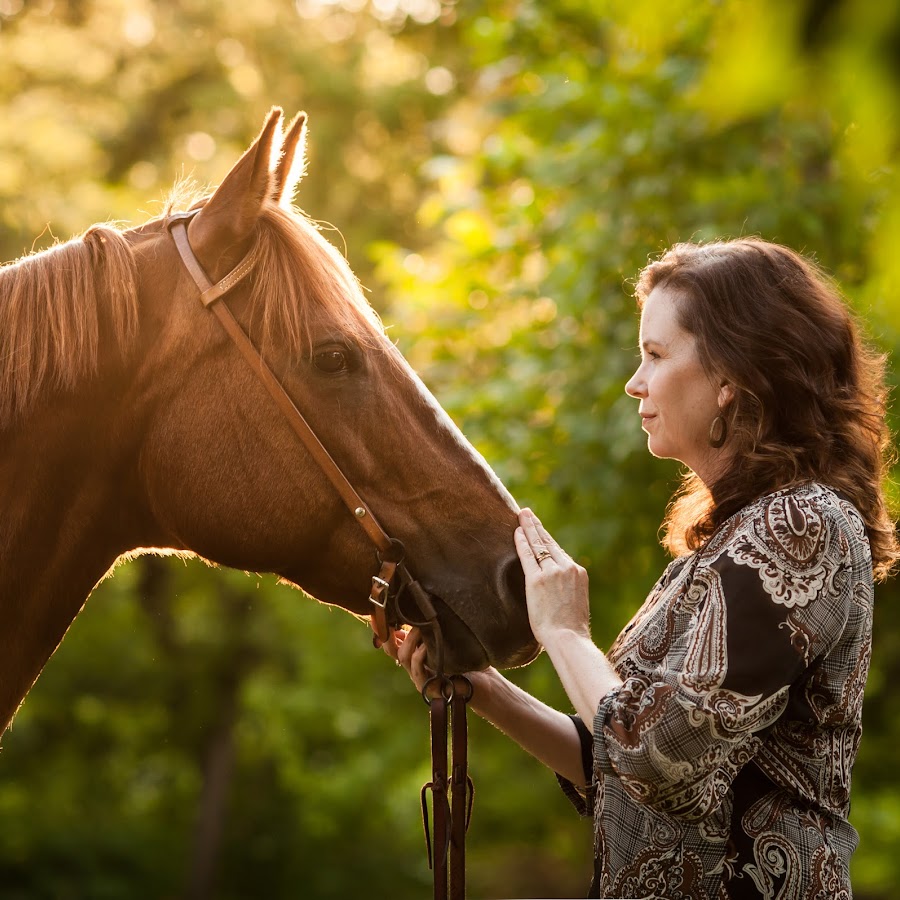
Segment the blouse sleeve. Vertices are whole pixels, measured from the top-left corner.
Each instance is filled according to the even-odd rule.
[[[594,721],[594,763],[599,773],[616,776],[634,800],[688,820],[702,819],[718,808],[736,774],[758,751],[765,733],[787,708],[790,686],[801,678],[810,665],[836,643],[846,623],[852,598],[850,548],[846,520],[809,498],[785,493],[755,507],[754,514],[736,522],[701,554],[686,586],[672,603],[662,605],[647,621],[638,623],[617,652],[641,661],[623,674],[624,684],[601,699]]]
[[[591,733],[580,717],[576,715],[569,716],[575,726],[579,738],[581,749],[581,758],[584,775],[581,785],[577,785],[557,772],[556,777],[563,792],[581,816],[586,817],[593,816],[593,793],[588,786],[592,783],[593,763],[593,742]]]

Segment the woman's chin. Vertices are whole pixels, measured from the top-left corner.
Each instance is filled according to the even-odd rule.
[[[649,453],[653,456],[660,459],[670,458],[670,457],[666,450],[665,444],[652,435],[648,435],[647,446]]]

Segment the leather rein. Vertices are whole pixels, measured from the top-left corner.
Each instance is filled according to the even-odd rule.
[[[465,896],[465,836],[471,814],[474,791],[467,769],[467,740],[466,705],[472,694],[472,684],[463,676],[444,675],[444,642],[437,614],[426,590],[413,577],[404,562],[403,542],[390,537],[333,459],[222,298],[253,270],[257,257],[255,245],[235,267],[214,285],[193,251],[188,236],[188,224],[200,209],[168,217],[166,225],[183,263],[199,291],[202,304],[216,315],[219,322],[273,399],[286,420],[377,549],[378,572],[372,577],[370,622],[377,641],[384,643],[391,639],[393,630],[405,624],[431,628],[435,645],[435,674],[423,688],[422,695],[430,710],[432,764],[432,780],[422,788],[421,798],[429,864],[434,870],[434,900],[462,900]],[[401,612],[400,600],[408,593],[425,620],[413,621]],[[427,792],[433,793],[433,835],[429,832]],[[453,734],[448,766],[448,729]]]

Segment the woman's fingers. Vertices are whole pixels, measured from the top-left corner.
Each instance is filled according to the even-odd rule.
[[[412,655],[421,638],[417,629],[413,629],[409,632],[394,632],[397,637],[398,645],[397,659],[401,665],[408,669],[409,668]]]
[[[426,664],[427,658],[427,647],[419,629],[413,628],[409,631],[397,630],[392,633],[391,638],[384,646],[384,650],[401,666],[406,670],[420,691],[431,673]]]
[[[541,571],[534,552],[523,528],[519,526],[514,533],[514,540],[517,552],[526,577],[535,575]]]
[[[538,564],[547,559],[551,559],[560,564],[567,556],[560,546],[546,530],[540,521],[530,509],[525,508],[520,511],[519,518],[520,525],[531,549],[533,556]]]
[[[388,655],[397,661],[399,647],[404,637],[398,637],[398,634],[405,636],[402,632],[395,631],[390,633],[389,637],[386,641],[382,641],[377,635],[373,635],[373,644],[376,648],[380,648]]]
[[[557,542],[546,529],[540,519],[534,513],[529,510],[530,516],[535,526],[539,538],[553,554],[555,559],[559,562],[559,557],[566,557],[567,555]]]
[[[560,628],[578,631],[589,629],[588,581],[586,571],[573,560],[559,545],[530,510],[526,508],[519,513],[520,526],[515,533],[515,545],[525,574],[526,598],[530,624],[537,639],[543,643],[553,630]]]
[[[417,633],[413,636],[412,631],[405,641],[402,649],[401,664],[406,669],[417,689],[421,691],[431,674],[426,665],[427,657],[427,645],[415,628]]]
[[[409,670],[411,676],[418,689],[421,691],[432,673],[427,667],[426,663],[427,657],[427,648],[423,641],[414,651],[411,658],[411,662]]]

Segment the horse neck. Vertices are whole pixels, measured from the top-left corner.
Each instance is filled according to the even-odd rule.
[[[121,553],[134,547],[135,524],[125,511],[135,508],[128,502],[129,463],[128,454],[115,450],[116,413],[109,405],[97,404],[97,397],[66,396],[29,415],[26,420],[0,432],[0,502],[5,513],[0,519],[0,735],[5,729],[15,711],[93,588]]]

